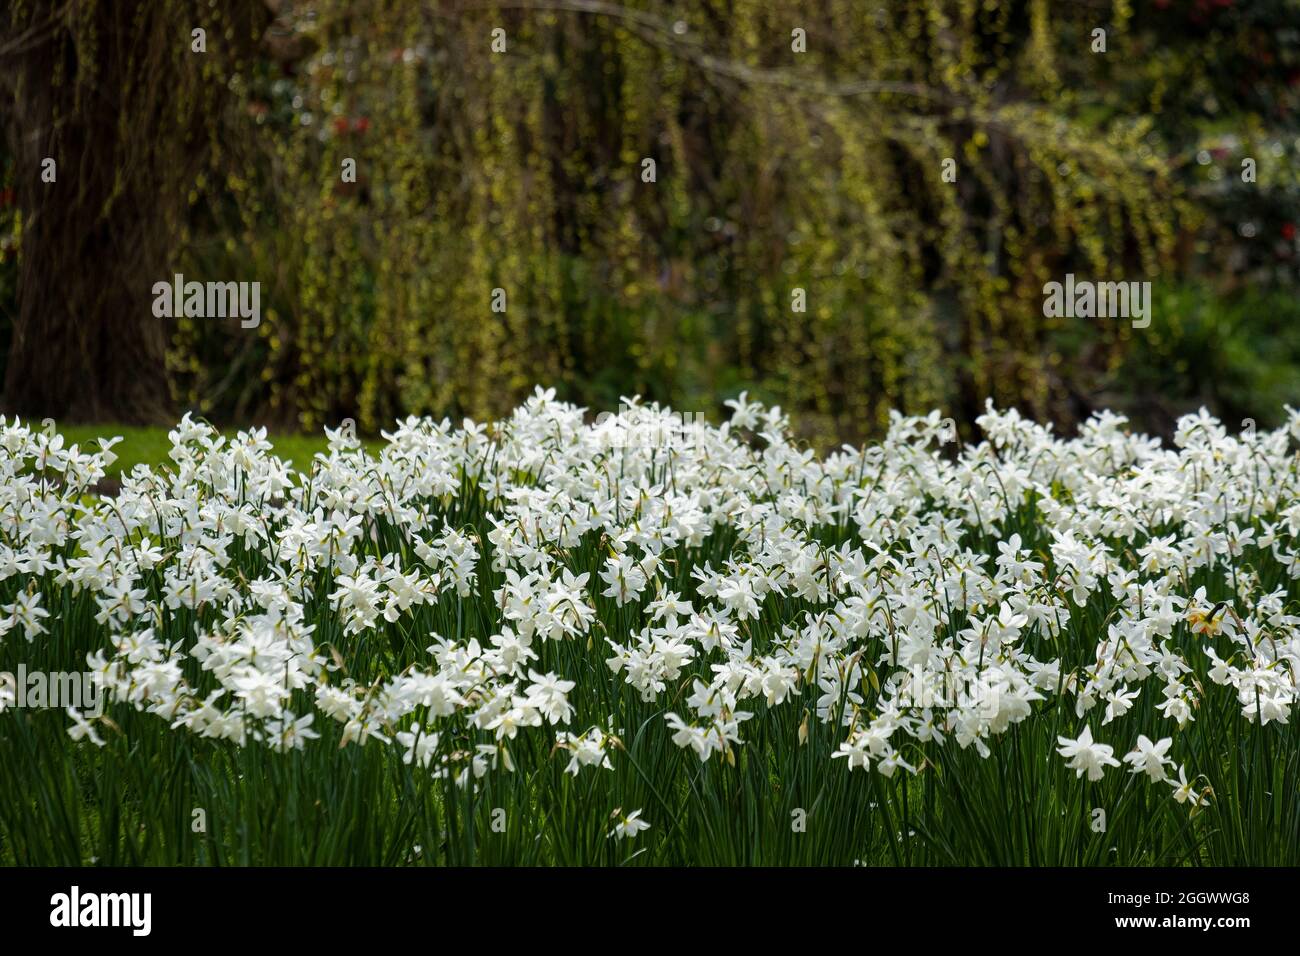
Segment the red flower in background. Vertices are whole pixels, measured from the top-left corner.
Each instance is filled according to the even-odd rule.
[[[1296,234],[1296,229],[1295,224],[1291,222],[1282,224],[1281,231],[1282,236],[1285,240],[1290,241],[1294,239]]]
[[[346,135],[350,132],[359,133],[364,133],[369,129],[371,124],[368,117],[362,116],[350,119],[344,115],[333,119],[333,127],[336,134],[340,136]]]

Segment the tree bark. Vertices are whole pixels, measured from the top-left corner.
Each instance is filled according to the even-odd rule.
[[[3,391],[3,411],[24,416],[146,423],[171,418],[171,401],[164,359],[171,323],[152,314],[152,284],[171,277],[175,248],[198,178],[207,161],[226,92],[224,66],[234,63],[236,41],[251,34],[250,15],[267,14],[264,5],[247,0],[230,5],[244,30],[227,31],[208,5],[188,0],[74,0],[10,23],[10,41],[0,49],[0,73],[11,94],[3,128],[15,163],[15,197],[22,215],[16,314]],[[206,26],[209,52],[191,51],[191,29]],[[56,160],[56,182],[42,182],[42,162]]]

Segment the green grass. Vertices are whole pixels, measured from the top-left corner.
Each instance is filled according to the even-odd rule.
[[[119,436],[124,439],[112,447],[118,459],[106,470],[109,477],[116,478],[123,474],[129,474],[134,467],[141,464],[157,469],[169,463],[170,444],[166,427],[131,426],[116,424],[60,425],[58,432],[64,436],[65,445],[79,444],[83,449],[97,449],[97,438]],[[277,456],[288,459],[297,470],[308,470],[313,455],[327,451],[327,442],[323,432],[317,436],[293,433],[268,433],[268,439],[274,446]],[[363,444],[373,454],[383,447],[383,439],[364,439]],[[229,437],[235,436],[240,429],[225,428],[221,433]]]

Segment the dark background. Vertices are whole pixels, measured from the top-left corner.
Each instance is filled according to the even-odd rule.
[[[741,388],[787,408],[800,435],[821,445],[879,434],[890,409],[943,412],[969,424],[988,397],[1068,429],[1096,408],[1116,408],[1156,433],[1202,403],[1229,422],[1277,423],[1284,403],[1300,401],[1300,305],[1297,301],[1300,131],[1300,3],[1293,0],[1136,0],[1132,2],[785,0],[610,3],[564,0],[510,3],[246,0],[4,3],[0,52],[4,138],[0,148],[0,334],[4,413],[73,422],[162,424],[191,409],[219,423],[305,431],[352,416],[370,434],[402,414],[498,416],[539,383],[598,410],[633,392],[714,417]],[[1042,286],[1073,271],[1080,279],[1152,282],[1152,325],[1139,331],[1122,319],[1044,319]],[[236,319],[156,319],[151,286],[177,272],[201,281],[260,281],[262,324],[244,330]],[[43,158],[57,160],[57,182],[40,181]],[[343,159],[356,159],[357,183],[341,182]],[[957,182],[942,181],[944,158],[956,160]],[[1244,158],[1256,160],[1257,181],[1242,182]],[[492,311],[493,289],[506,290],[506,311]],[[1096,28],[1106,30],[1106,52],[1092,52]],[[794,29],[805,31],[806,53],[792,50]],[[206,52],[193,51],[193,29],[203,29]],[[493,52],[493,30],[504,30],[505,52]]]

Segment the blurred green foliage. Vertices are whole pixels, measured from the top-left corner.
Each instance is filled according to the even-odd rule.
[[[1108,404],[1157,429],[1168,432],[1177,416],[1204,407],[1215,409],[1230,426],[1243,427],[1248,418],[1260,429],[1278,427],[1285,421],[1284,406],[1300,407],[1300,299],[1294,291],[1246,289],[1229,295],[1202,283],[1156,288],[1153,308],[1161,320],[1147,329],[1103,395]]]
[[[1201,400],[1265,420],[1295,383],[1272,316],[1295,290],[1300,22],[1297,0],[1051,3],[1046,0],[824,0],[694,0],[690,3],[529,0],[501,5],[377,0],[284,0],[256,58],[228,76],[228,115],[212,125],[223,146],[196,185],[175,268],[190,277],[262,281],[263,324],[254,332],[203,318],[176,321],[166,367],[176,404],[216,419],[310,430],[351,415],[371,435],[400,414],[500,415],[540,381],[589,406],[607,408],[632,392],[711,414],[743,387],[794,410],[807,438],[823,443],[872,435],[893,407],[972,419],[988,396],[1067,426],[1103,403],[1131,409],[1141,425],[1163,428],[1174,407]],[[1070,271],[1096,279],[1155,280],[1164,290],[1145,332],[1118,321],[1043,318],[1042,285]],[[1240,158],[1258,159],[1258,182],[1241,183]],[[343,160],[356,160],[357,182],[341,180]],[[1106,29],[1106,52],[1094,52],[1096,28]],[[943,180],[944,159],[955,160],[956,182]],[[504,290],[506,311],[492,311],[496,289]]]

